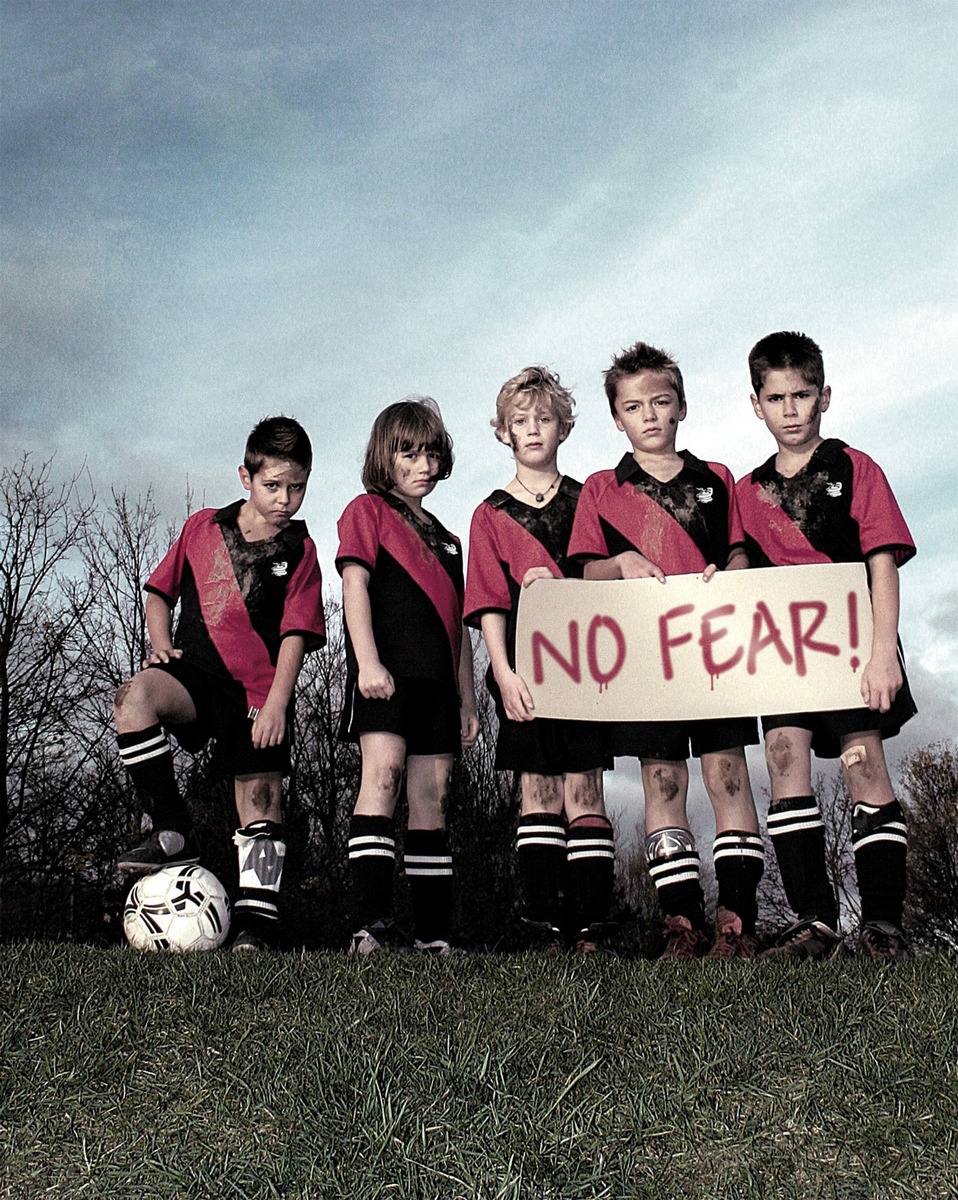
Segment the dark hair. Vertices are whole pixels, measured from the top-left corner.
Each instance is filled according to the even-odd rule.
[[[605,390],[612,414],[616,415],[615,404],[618,384],[623,378],[645,372],[665,375],[676,393],[681,404],[686,405],[684,386],[681,372],[675,360],[664,351],[638,340],[633,346],[620,352],[612,361],[611,365],[603,374]]]
[[[438,405],[431,397],[413,395],[387,407],[375,419],[365,453],[361,479],[365,489],[370,492],[388,492],[395,485],[394,460],[397,453],[422,450],[435,453],[439,458],[439,470],[436,481],[450,477],[454,460],[452,440],[444,425]]]
[[[754,345],[748,356],[749,367],[753,392],[757,398],[769,371],[793,369],[798,371],[806,382],[815,385],[820,392],[824,387],[825,379],[823,359],[821,349],[810,337],[801,332],[781,331],[766,336]]]
[[[255,475],[262,466],[265,459],[271,457],[289,461],[308,472],[312,467],[312,449],[309,437],[297,421],[284,415],[262,419],[252,430],[247,440],[244,458],[244,466],[251,476]]]

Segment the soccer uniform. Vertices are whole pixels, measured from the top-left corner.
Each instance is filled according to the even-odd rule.
[[[365,700],[358,691],[358,666],[348,628],[346,634],[347,692],[340,732],[343,740],[356,741],[361,732],[403,732],[394,725],[396,709],[403,704],[410,719],[428,703],[433,712],[421,734],[430,744],[417,746],[418,729],[408,730],[407,750],[412,753],[455,753],[460,747],[458,676],[462,636],[463,565],[460,541],[434,517],[429,525],[417,520],[406,502],[388,493],[367,493],[351,501],[338,522],[340,542],[335,564],[341,575],[346,564],[357,563],[369,571],[369,596],[373,634],[380,660],[396,681],[398,700]]]
[[[365,493],[349,503],[338,523],[340,542],[335,565],[340,573],[350,563],[359,564],[369,572],[368,590],[373,634],[380,661],[393,677],[396,691],[389,700],[366,699],[358,689],[358,665],[347,625],[346,633],[347,685],[339,736],[345,741],[358,741],[362,733],[385,732],[404,737],[407,755],[455,754],[462,744],[458,676],[462,638],[463,567],[460,541],[433,516],[430,524],[417,520],[407,503],[389,493]],[[394,818],[354,814],[350,821],[349,850],[355,947],[367,940],[381,944],[384,930],[391,922],[395,849]],[[406,830],[403,867],[409,883],[417,942],[422,948],[448,947],[452,913],[453,867],[445,828]]]
[[[144,587],[180,611],[173,642],[183,656],[150,666],[176,678],[188,692],[198,717],[190,724],[170,726],[182,746],[194,752],[212,737],[232,776],[261,776],[289,771],[293,700],[286,714],[287,733],[280,745],[257,748],[252,743],[252,719],[270,694],[283,637],[301,635],[308,650],[320,648],[326,641],[321,574],[314,545],[303,521],[292,521],[269,540],[245,541],[237,521],[244,500],[218,510],[204,509],[190,516],[175,542]],[[121,871],[154,870],[166,863],[197,861],[191,818],[176,783],[168,737],[160,725],[118,735],[119,752],[153,824],[152,836],[118,862]],[[233,903],[233,948],[255,949],[274,944],[279,920],[278,900],[286,848],[282,825],[264,818],[237,830],[233,838],[238,860],[238,891]]]
[[[876,551],[891,551],[899,568],[916,554],[916,547],[883,471],[870,457],[837,439],[826,439],[817,448],[803,470],[786,479],[775,468],[775,455],[740,480],[736,489],[745,532],[746,549],[753,567],[830,563],[865,562]],[[879,730],[883,738],[894,736],[917,711],[901,663],[904,682],[887,713],[861,708],[822,713],[787,714],[762,718],[765,732],[778,727],[800,727],[813,732],[812,748],[818,757],[838,757],[842,735]]]
[[[148,580],[145,589],[162,597],[173,608],[179,601],[180,613],[173,641],[184,657],[153,666],[174,675],[188,689],[198,713],[197,723],[173,728],[184,747],[195,751],[212,735],[229,755],[233,775],[289,769],[289,738],[281,746],[254,750],[250,737],[250,711],[262,706],[272,686],[281,640],[292,633],[304,637],[308,651],[323,646],[326,638],[322,598],[322,579],[315,548],[304,521],[293,520],[270,540],[246,542],[236,522],[244,500],[218,510],[204,509],[190,516],[177,539]]]
[[[562,815],[545,812],[525,812],[519,820],[516,843],[526,920],[541,931],[546,945],[560,941],[564,896],[572,940],[579,944],[601,938],[601,929],[608,918],[614,882],[614,835],[611,824],[602,812],[579,817],[567,826]],[[480,628],[483,612],[505,613],[508,662],[514,669],[516,622],[522,580],[529,568],[546,566],[559,576],[581,578],[581,566],[568,557],[568,546],[582,484],[563,476],[553,499],[543,509],[529,506],[503,490],[496,490],[476,509],[471,524],[465,607],[466,623]],[[527,723],[508,719],[490,665],[485,678],[496,707],[499,725],[495,769],[552,776],[589,772],[612,765],[605,728],[598,723],[537,718]]]
[[[608,558],[630,550],[638,551],[669,575],[701,573],[711,563],[723,570],[732,550],[745,545],[732,474],[721,464],[705,462],[682,450],[683,467],[673,479],[664,483],[647,473],[628,452],[614,470],[600,471],[587,479],[580,497],[569,547],[569,556],[582,560]],[[612,749],[615,754],[675,761],[687,759],[690,745],[695,756],[758,742],[757,724],[749,718],[687,722],[611,722]]]
[[[479,629],[484,612],[499,612],[505,614],[508,661],[514,669],[516,624],[522,578],[531,567],[548,567],[558,577],[581,578],[582,566],[568,558],[568,545],[582,484],[563,476],[554,498],[543,509],[529,506],[503,490],[496,490],[474,511],[469,538],[469,558],[464,606],[466,623]],[[499,724],[495,769],[551,775],[589,771],[609,765],[602,730],[594,723],[537,718],[527,723],[507,719],[491,667],[486,673],[486,683],[495,703]]]

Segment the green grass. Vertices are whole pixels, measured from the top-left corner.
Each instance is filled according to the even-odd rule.
[[[0,1195],[21,1200],[70,1197],[199,1200],[430,1198],[677,1198],[952,1197],[958,1194],[958,968],[952,960],[928,956],[890,969],[854,960],[790,967],[779,963],[681,964],[480,955],[445,961],[398,957],[357,961],[338,955],[155,957],[114,950],[37,944],[0,947]]]

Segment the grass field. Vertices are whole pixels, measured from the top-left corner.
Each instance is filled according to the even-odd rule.
[[[471,956],[448,961],[400,957],[355,961],[340,955],[154,957],[121,950],[33,944],[0,947],[0,1195],[21,1200],[68,1197],[203,1200],[430,1198],[676,1198],[953,1197],[958,1195],[958,964],[928,956],[891,969],[853,960],[791,967],[778,963],[666,964],[528,956]]]

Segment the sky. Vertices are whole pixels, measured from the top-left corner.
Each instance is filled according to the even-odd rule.
[[[626,448],[609,415],[600,375],[615,352],[641,338],[671,351],[683,369],[690,410],[678,443],[743,475],[774,449],[749,404],[748,348],[773,329],[803,329],[822,345],[833,400],[822,430],[867,452],[885,468],[920,550],[902,573],[902,636],[921,713],[895,744],[900,752],[955,734],[958,723],[958,454],[952,410],[958,367],[957,5],[955,0],[794,0],[615,0],[236,2],[2,0],[2,443],[5,462],[27,450],[69,473],[85,463],[99,490],[153,491],[167,519],[180,522],[188,487],[196,504],[223,504],[240,495],[235,472],[249,428],[265,414],[295,414],[312,434],[317,457],[304,511],[332,587],[337,517],[355,493],[370,423],[380,408],[412,392],[436,397],[456,444],[457,466],[429,501],[442,522],[465,537],[474,506],[511,477],[511,460],[488,426],[501,382],[532,362],[549,365],[575,393],[579,417],[559,464],[578,478],[616,462]]]

